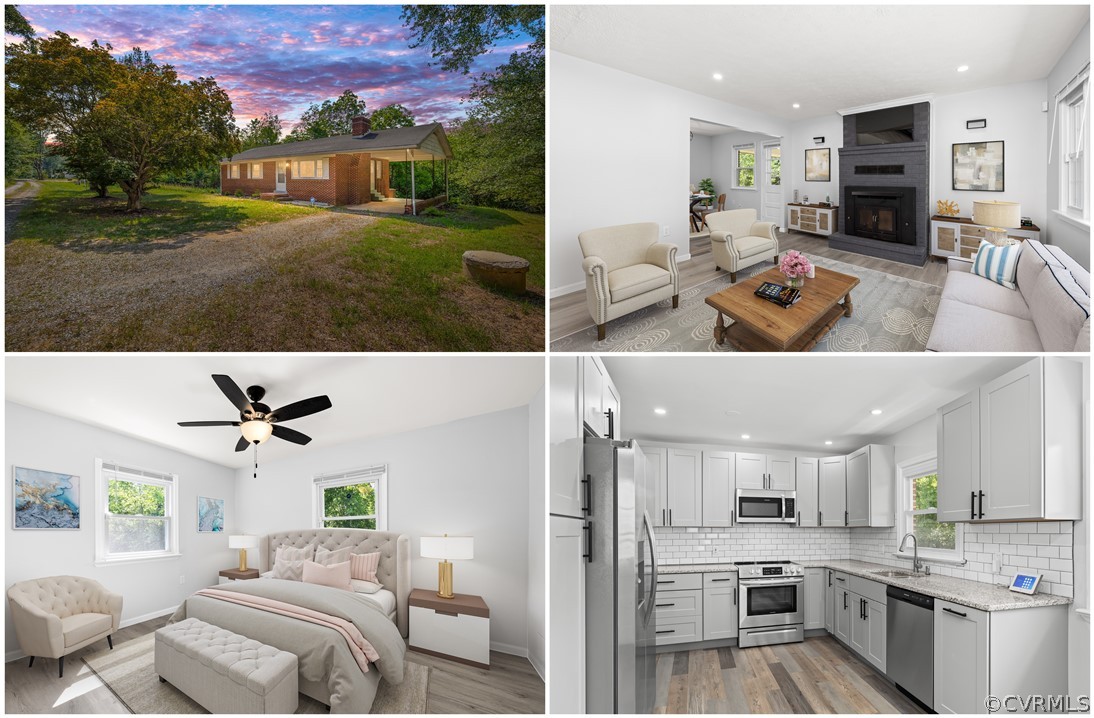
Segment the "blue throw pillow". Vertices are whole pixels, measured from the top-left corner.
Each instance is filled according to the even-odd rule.
[[[1015,277],[1021,247],[1020,243],[1004,246],[997,246],[983,239],[974,257],[972,272],[1010,289],[1017,289]]]

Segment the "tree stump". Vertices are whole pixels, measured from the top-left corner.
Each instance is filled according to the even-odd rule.
[[[492,251],[470,250],[463,254],[463,268],[466,275],[483,284],[516,293],[526,293],[526,278],[529,268],[529,262],[523,258]]]

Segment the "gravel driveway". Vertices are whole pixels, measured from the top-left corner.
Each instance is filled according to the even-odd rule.
[[[138,314],[143,320],[160,313],[176,316],[191,312],[219,290],[231,284],[247,283],[273,271],[279,259],[310,244],[320,244],[375,223],[375,218],[356,215],[324,212],[319,214],[245,229],[99,248],[58,246],[23,242],[6,245],[6,345],[8,351],[75,351],[100,350],[114,341],[128,349],[123,332],[127,317]],[[158,347],[137,347],[142,351],[156,351]]]
[[[5,243],[11,243],[12,232],[16,218],[23,207],[30,203],[37,194],[40,188],[40,183],[33,181],[21,181],[6,189],[5,196]]]

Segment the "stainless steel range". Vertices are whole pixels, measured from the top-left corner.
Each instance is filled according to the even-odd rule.
[[[738,568],[739,585],[741,598],[739,605],[739,647],[747,647],[804,641],[804,568],[789,561],[743,561],[734,563]]]

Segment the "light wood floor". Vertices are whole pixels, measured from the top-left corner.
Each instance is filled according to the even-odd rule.
[[[922,709],[831,636],[806,638],[803,643],[741,649],[734,647],[662,654],[658,656],[655,713],[761,713],[774,714],[807,713],[879,713],[883,714],[924,713]]]
[[[499,713],[543,713],[545,709],[545,685],[527,659],[491,651],[491,670],[476,668],[407,650],[407,661],[432,667],[429,684],[427,710],[435,714]],[[127,709],[80,659],[107,647],[104,641],[84,648],[65,658],[65,678],[57,678],[57,660],[38,658],[30,669],[26,658],[5,665],[5,713],[127,714]],[[116,646],[157,629],[167,623],[165,616],[119,630],[113,637]]]
[[[807,255],[823,257],[938,286],[943,286],[947,269],[945,261],[931,257],[924,266],[920,267],[829,248],[827,239],[814,235],[797,232],[779,232],[780,255],[788,250],[794,249]],[[550,303],[550,335],[552,341],[594,325],[587,309],[585,292],[582,290],[552,299]],[[705,234],[694,235],[690,242],[691,258],[678,264],[681,291],[712,280],[726,272],[716,272],[710,249],[709,237]]]

